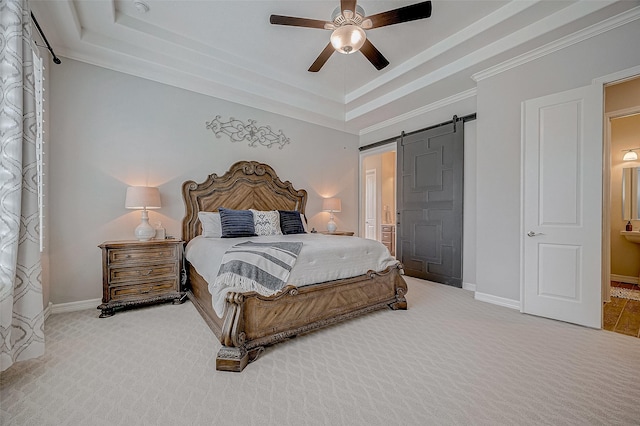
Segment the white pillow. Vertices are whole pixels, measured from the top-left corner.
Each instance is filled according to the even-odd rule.
[[[222,230],[221,226],[220,215],[218,212],[198,212],[198,217],[202,225],[202,235],[207,238],[220,238],[222,234]]]
[[[279,214],[277,210],[271,211],[261,211],[250,209],[253,214],[254,218],[254,224],[255,232],[258,236],[277,235],[283,235],[280,227],[280,221]]]
[[[307,233],[309,233],[308,225],[307,223],[306,216],[302,213],[300,213],[301,223],[302,221],[304,231]]]

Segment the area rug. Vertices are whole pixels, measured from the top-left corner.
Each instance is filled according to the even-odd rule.
[[[610,295],[613,297],[623,298],[640,301],[640,290],[615,287],[612,286],[610,290]]]

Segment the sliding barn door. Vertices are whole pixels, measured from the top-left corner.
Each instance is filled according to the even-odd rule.
[[[411,276],[462,288],[462,243],[463,221],[463,154],[464,148],[463,129],[464,125],[461,120],[405,136],[399,141],[397,161],[398,161],[397,257],[404,265],[405,274]]]

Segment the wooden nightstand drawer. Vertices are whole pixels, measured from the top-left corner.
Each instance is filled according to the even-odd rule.
[[[382,225],[381,228],[382,232],[393,232],[394,229],[394,225]]]
[[[103,293],[102,304],[97,308],[102,310],[100,317],[108,317],[115,313],[116,308],[132,307],[172,300],[176,303],[181,303],[184,299],[185,294],[180,287],[181,281],[183,240],[172,240],[130,241],[117,241],[105,242],[99,246],[102,250],[103,278]]]
[[[391,233],[389,232],[383,232],[381,237],[381,241],[384,243],[392,242],[391,241]]]
[[[133,300],[137,300],[146,298],[150,298],[173,291],[176,284],[175,280],[166,280],[168,281],[152,282],[146,282],[134,285],[122,286],[115,286],[110,288],[110,300],[114,301]]]
[[[109,272],[109,284],[112,285],[125,282],[129,282],[133,280],[146,279],[144,280],[168,277],[176,277],[179,275],[178,266],[175,262],[170,264],[154,264],[149,266],[125,267],[112,268]]]
[[[164,261],[168,259],[177,259],[177,247],[175,246],[170,246],[147,248],[131,248],[113,249],[109,250],[109,261],[110,265],[122,263],[127,263],[145,261],[143,262]]]

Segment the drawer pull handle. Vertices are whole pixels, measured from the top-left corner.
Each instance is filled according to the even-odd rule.
[[[149,269],[146,273],[143,274],[141,270],[139,273],[139,275],[148,276],[153,272],[153,269]]]
[[[130,259],[131,258],[131,254],[127,254],[125,257],[125,258]]]
[[[140,292],[142,293],[140,294],[146,294],[150,293],[153,288],[154,287],[150,287],[148,290]]]

